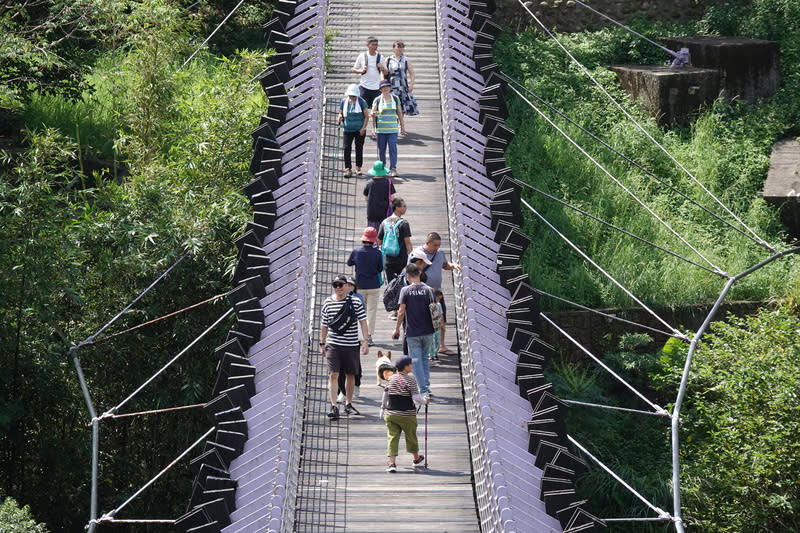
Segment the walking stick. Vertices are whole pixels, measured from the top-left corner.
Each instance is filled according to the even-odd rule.
[[[424,440],[424,444],[425,452],[424,456],[425,460],[425,469],[429,468],[428,467],[428,406],[426,403],[425,408],[425,421]]]

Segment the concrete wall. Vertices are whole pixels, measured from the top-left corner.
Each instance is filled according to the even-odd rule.
[[[642,14],[650,20],[658,20],[669,23],[681,22],[700,18],[714,0],[670,0],[666,1],[644,0],[581,0],[586,4],[620,22],[625,23],[637,15]],[[550,29],[555,29],[560,32],[572,32],[609,25],[612,23],[570,0],[531,0],[529,9]],[[517,0],[497,0],[498,9],[493,18],[507,30],[517,31],[527,27],[539,27],[520,5]]]

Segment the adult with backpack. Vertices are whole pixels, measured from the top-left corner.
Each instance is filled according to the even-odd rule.
[[[391,93],[399,98],[404,115],[409,116],[414,116],[419,114],[418,105],[412,93],[415,80],[415,72],[408,58],[404,55],[405,47],[404,43],[398,40],[393,43],[393,49],[394,55],[388,59],[387,63],[388,75],[391,85]]]
[[[380,81],[380,94],[372,103],[372,109],[373,125],[372,136],[377,139],[378,157],[386,166],[386,149],[388,146],[390,177],[397,177],[397,147],[398,135],[405,135],[404,116],[399,97],[390,94],[390,81]]]
[[[425,271],[428,277],[427,284],[435,290],[441,290],[443,277],[443,271],[457,270],[461,271],[461,266],[448,260],[441,249],[441,236],[436,232],[432,232],[427,235],[426,240],[424,245],[415,249],[414,252],[423,255],[430,261],[430,265]],[[448,355],[455,355],[456,352],[450,349],[445,343],[446,326],[443,323],[440,332],[440,337],[441,345],[437,354]],[[442,308],[442,314],[446,321],[446,314],[447,310],[444,298],[440,301]]]
[[[352,72],[360,75],[359,89],[361,97],[370,104],[380,94],[379,85],[382,78],[389,72],[386,68],[384,58],[377,52],[378,44],[378,39],[372,35],[366,38],[366,51],[359,54],[352,68]]]
[[[431,310],[431,304],[435,304],[434,291],[420,280],[420,270],[415,264],[408,264],[405,271],[410,284],[402,288],[400,293],[398,313],[394,330],[392,334],[392,339],[399,339],[400,329],[405,319],[405,333],[407,341],[409,354],[413,361],[413,371],[419,385],[421,394],[425,397],[430,396],[430,371],[429,354],[434,332],[433,316]]]
[[[381,223],[384,219],[391,215],[391,202],[396,191],[391,179],[386,177],[390,173],[386,169],[381,161],[375,161],[373,168],[368,172],[373,178],[365,184],[363,191],[364,198],[367,204],[367,225],[378,230]]]
[[[367,322],[364,307],[360,300],[347,294],[347,277],[339,274],[332,281],[334,294],[324,300],[321,312],[320,341],[321,353],[327,360],[329,375],[329,394],[331,406],[328,416],[331,420],[338,420],[340,413],[337,405],[338,377],[340,372],[344,372],[346,377],[345,384],[346,406],[344,411],[348,414],[360,414],[352,405],[355,380],[360,364],[359,343],[361,346],[361,354],[365,355],[369,352]],[[359,342],[358,332],[360,326],[363,336],[363,341]]]
[[[412,251],[411,232],[408,221],[403,217],[407,209],[405,201],[400,197],[393,197],[392,202],[392,215],[383,220],[378,228],[377,239],[382,251],[387,284],[400,274],[408,261],[408,254]]]
[[[360,175],[363,162],[363,148],[370,110],[366,101],[360,97],[358,85],[352,83],[346,91],[339,108],[337,123],[343,127],[344,160],[345,166],[345,177],[349,179],[352,175],[352,145],[355,144],[355,151],[356,175]]]

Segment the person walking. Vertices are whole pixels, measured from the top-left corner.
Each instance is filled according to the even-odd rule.
[[[349,297],[357,298],[366,309],[364,297],[358,290],[355,279],[347,275],[345,287],[348,298]],[[338,390],[337,403],[343,404],[346,403],[346,374],[340,372],[338,378]],[[359,357],[359,362],[358,369],[354,377],[353,400],[359,397],[362,374],[362,368]],[[358,328],[358,340],[360,344],[364,339],[363,332]]]
[[[394,197],[391,204],[392,210],[392,215],[383,220],[379,226],[377,236],[379,245],[384,249],[384,244],[388,244],[389,238],[396,239],[399,245],[399,249],[397,255],[390,255],[385,252],[383,258],[387,284],[400,274],[408,262],[408,254],[413,250],[413,246],[411,242],[411,231],[408,221],[403,217],[407,209],[405,201],[400,197]],[[394,233],[393,238],[388,234]]]
[[[380,89],[380,95],[372,101],[372,111],[373,122],[372,137],[377,139],[378,157],[386,166],[386,150],[388,146],[390,166],[390,177],[397,177],[397,147],[398,135],[405,135],[404,117],[399,98],[390,94],[390,81],[381,81],[379,85]]]
[[[361,354],[366,355],[369,350],[367,342],[368,333],[366,315],[363,305],[360,300],[348,295],[346,287],[347,279],[345,275],[337,275],[331,283],[335,293],[324,300],[321,312],[320,343],[322,355],[326,357],[329,374],[329,395],[331,406],[328,416],[331,420],[337,420],[340,415],[337,403],[338,378],[340,371],[346,374],[345,388],[346,402],[345,413],[360,414],[352,405],[355,378],[360,364],[359,343],[361,346]],[[364,339],[360,343],[357,334],[360,326]]]
[[[412,93],[415,80],[415,72],[410,62],[404,54],[405,46],[403,42],[398,40],[393,43],[393,51],[394,55],[388,59],[387,63],[388,75],[390,82],[390,92],[399,98],[404,115],[409,116],[414,116],[419,114],[418,105]]]
[[[388,74],[385,64],[384,58],[377,52],[378,44],[378,39],[372,35],[366,38],[366,51],[359,54],[352,68],[352,72],[360,75],[359,89],[361,97],[370,105],[376,97],[380,95],[379,85],[383,76]]]
[[[402,288],[400,292],[398,313],[392,339],[399,339],[400,329],[405,319],[405,331],[409,354],[413,362],[413,371],[419,385],[421,394],[426,397],[430,396],[430,381],[429,377],[430,369],[429,356],[430,348],[433,338],[434,329],[429,305],[435,302],[433,290],[420,281],[420,269],[415,264],[408,264],[406,268],[406,276],[410,284]]]
[[[372,169],[368,172],[373,178],[365,184],[363,191],[364,198],[367,204],[367,225],[378,230],[381,222],[391,214],[390,206],[396,190],[390,178],[385,177],[389,174],[382,161],[375,161]]]
[[[352,175],[352,147],[355,143],[355,159],[356,175],[360,175],[363,162],[363,148],[369,116],[370,108],[366,101],[360,97],[358,85],[352,83],[346,91],[338,112],[338,124],[342,126],[343,130],[345,177],[349,179]]]
[[[441,236],[436,232],[430,232],[427,237],[424,245],[415,249],[414,251],[424,254],[431,263],[425,270],[428,278],[426,283],[434,290],[441,290],[442,284],[442,274],[443,270],[461,270],[461,266],[448,260],[441,249]],[[441,304],[444,323],[440,331],[441,343],[438,353],[446,355],[452,355],[456,353],[445,345],[446,315],[446,305],[443,297],[439,303]]]
[[[397,471],[396,460],[399,448],[399,440],[402,432],[405,436],[406,450],[413,455],[412,467],[423,467],[424,456],[419,454],[419,445],[417,435],[417,421],[415,403],[428,405],[431,398],[420,395],[417,381],[414,375],[410,374],[412,367],[412,359],[406,356],[397,360],[396,373],[390,377],[384,390],[381,409],[384,413],[384,419],[387,429],[388,444],[387,448],[388,464],[386,471],[393,474]]]
[[[382,283],[383,259],[380,250],[373,246],[377,241],[377,230],[373,227],[366,227],[361,236],[361,246],[353,250],[347,260],[347,266],[355,266],[355,281],[364,300],[368,327],[368,346],[374,346],[373,337],[375,330],[377,309]]]

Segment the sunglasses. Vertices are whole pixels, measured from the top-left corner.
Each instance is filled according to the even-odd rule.
[[[337,282],[332,284],[333,288],[340,288],[344,287],[344,283],[340,282]]]

